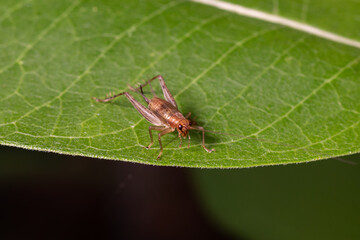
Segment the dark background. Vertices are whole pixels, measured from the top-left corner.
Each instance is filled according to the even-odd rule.
[[[0,239],[176,239],[344,239],[359,239],[360,233],[360,154],[345,157],[302,164],[227,170],[214,170],[148,166],[140,164],[63,155],[2,146],[1,150],[0,173]]]
[[[0,193],[1,219],[0,239],[77,239],[81,238],[100,239],[143,239],[147,238],[166,239],[230,239],[225,233],[215,227],[212,221],[206,214],[195,194],[189,169],[169,167],[157,167],[117,161],[112,161],[70,156],[26,150],[9,147],[0,147],[2,159],[0,163]]]

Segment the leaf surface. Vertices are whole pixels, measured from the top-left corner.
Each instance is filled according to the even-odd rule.
[[[359,152],[360,134],[359,119],[360,107],[360,49],[321,38],[280,25],[243,16],[205,5],[189,1],[57,1],[26,0],[22,1],[0,1],[0,47],[2,52],[0,59],[0,144],[68,154],[161,165],[217,168],[244,167],[302,162],[339,156]],[[128,84],[134,85],[159,74],[163,75],[168,86],[184,115],[188,112],[197,117],[196,121],[207,129],[232,135],[206,133],[206,145],[217,151],[208,155],[201,146],[201,132],[191,132],[190,148],[178,148],[177,134],[173,133],[163,137],[164,151],[162,160],[155,160],[160,148],[156,140],[152,150],[143,149],[150,143],[148,131],[149,125],[123,96],[110,103],[96,103],[90,97],[104,97],[106,93],[126,91]],[[348,37],[359,38],[350,31],[360,16],[351,12],[352,22],[344,29],[335,33]],[[154,82],[153,86],[157,93],[161,94],[158,83]],[[332,19],[328,19],[328,30],[332,30]],[[146,94],[151,97],[151,91],[146,87]],[[134,94],[138,101],[143,100]]]

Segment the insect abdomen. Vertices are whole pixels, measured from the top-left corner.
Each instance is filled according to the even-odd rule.
[[[149,104],[149,109],[157,115],[163,120],[165,124],[175,128],[176,127],[179,120],[184,119],[185,119],[183,115],[181,114],[177,108],[170,103],[162,99],[158,98],[153,98]]]

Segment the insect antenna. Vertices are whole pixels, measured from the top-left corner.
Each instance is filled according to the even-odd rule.
[[[205,130],[205,132],[209,132],[210,133],[223,135],[232,136],[244,139],[254,140],[266,143],[279,145],[291,148],[296,148],[307,152],[316,154],[321,155],[323,155],[328,158],[331,159],[331,158],[339,161],[342,162],[353,165],[357,165],[357,163],[352,161],[347,160],[342,158],[336,157],[331,156],[319,151],[307,149],[300,146],[295,145],[282,142],[275,142],[267,139],[259,138],[251,136],[245,136],[236,134],[226,133],[215,131],[209,130]]]

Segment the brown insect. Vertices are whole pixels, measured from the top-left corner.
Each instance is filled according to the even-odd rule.
[[[209,153],[216,150],[206,148],[205,143],[205,131],[203,127],[195,125],[195,122],[188,119],[192,113],[190,112],[184,117],[178,108],[175,100],[166,85],[163,76],[159,75],[152,78],[145,83],[136,88],[129,86],[130,90],[141,94],[141,95],[148,105],[148,109],[136,100],[128,92],[124,92],[110,96],[104,99],[92,98],[99,102],[107,102],[112,100],[121,95],[125,95],[132,104],[145,119],[155,126],[149,126],[149,133],[151,142],[147,148],[148,150],[153,144],[152,130],[159,131],[158,138],[160,146],[160,152],[157,158],[158,159],[162,156],[163,150],[161,139],[161,136],[173,132],[177,129],[180,142],[179,148],[182,143],[182,138],[186,139],[187,135],[189,140],[188,147],[190,143],[190,137],[189,130],[198,130],[202,131],[202,146]],[[165,100],[157,97],[150,84],[154,79],[158,79],[164,95]],[[154,96],[150,101],[144,94],[143,89],[148,83]]]

